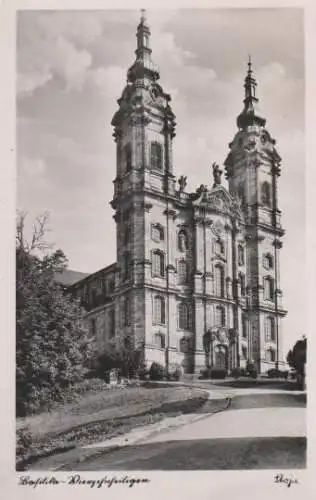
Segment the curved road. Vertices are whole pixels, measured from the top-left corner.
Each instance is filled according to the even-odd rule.
[[[211,415],[205,414],[205,418],[178,428],[162,432],[148,439],[147,443],[125,446],[117,450],[106,450],[100,455],[86,460],[76,466],[76,470],[176,470],[253,469],[293,469],[306,467],[306,396],[302,394],[272,391],[259,391],[255,394],[240,390],[232,400],[230,407],[225,411]]]

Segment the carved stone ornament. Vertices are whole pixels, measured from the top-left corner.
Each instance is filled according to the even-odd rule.
[[[217,235],[220,236],[224,231],[224,227],[223,223],[219,220],[217,220],[213,223],[212,228],[213,232]]]
[[[217,337],[218,341],[222,344],[224,344],[226,343],[228,339],[227,338],[227,333],[225,329],[221,328],[218,329]]]

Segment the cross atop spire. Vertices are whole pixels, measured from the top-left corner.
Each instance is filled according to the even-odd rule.
[[[147,20],[146,17],[146,9],[141,9],[141,23],[143,23]]]
[[[248,74],[251,73],[252,73],[252,63],[251,56],[249,53],[248,58]]]
[[[261,118],[256,114],[256,110],[258,99],[256,96],[256,91],[257,83],[253,73],[251,57],[249,53],[248,60],[248,68],[247,73],[245,78],[244,89],[245,89],[244,108],[242,112],[237,119],[237,124],[239,128],[244,128],[248,125],[252,125],[254,123],[264,126],[265,124],[265,119]]]

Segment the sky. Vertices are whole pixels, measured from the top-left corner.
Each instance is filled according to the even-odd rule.
[[[92,273],[116,260],[115,224],[109,203],[112,198],[116,163],[111,121],[126,80],[126,71],[133,62],[136,45],[136,29],[141,14],[136,10],[104,10],[100,11],[19,11],[17,19],[17,208],[27,213],[28,231],[35,218],[47,209],[50,215],[48,239],[65,252],[71,269]],[[199,184],[212,184],[210,166],[214,160],[222,165],[228,153],[228,145],[237,131],[236,118],[242,109],[243,85],[249,53],[252,58],[258,89],[260,114],[267,119],[267,128],[276,140],[279,153],[282,158],[282,172],[279,181],[279,205],[286,234],[281,255],[281,286],[288,315],[283,322],[285,348],[305,333],[305,274],[305,237],[304,57],[303,15],[301,9],[287,9],[200,9],[147,11],[147,16],[151,31],[152,59],[160,68],[160,84],[172,97],[172,108],[176,116],[177,126],[174,142],[174,161],[175,175],[188,175],[188,189],[194,190]]]

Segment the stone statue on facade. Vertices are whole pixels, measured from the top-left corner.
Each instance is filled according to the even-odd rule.
[[[181,175],[178,180],[179,187],[179,191],[182,192],[185,190],[187,183],[187,176],[185,176]]]
[[[219,185],[221,185],[221,177],[223,172],[219,167],[219,165],[215,162],[213,162],[212,165],[212,171],[214,182],[213,187],[215,187]]]

